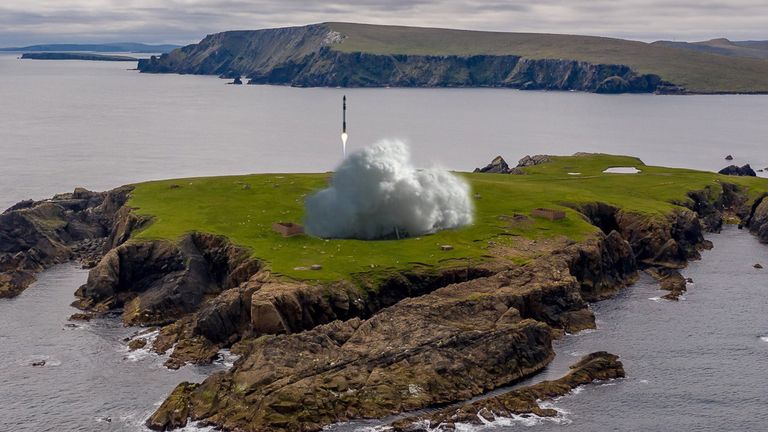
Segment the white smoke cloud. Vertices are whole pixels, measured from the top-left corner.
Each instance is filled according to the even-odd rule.
[[[409,149],[403,142],[385,140],[348,156],[337,169],[331,181],[331,186],[307,198],[306,205],[305,229],[308,234],[325,238],[347,238],[374,239],[395,235],[396,228],[400,235],[416,236],[470,224],[473,219],[473,208],[468,183],[447,171],[434,168],[419,170],[412,165]]]

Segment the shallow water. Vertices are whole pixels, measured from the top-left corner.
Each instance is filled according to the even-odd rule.
[[[757,167],[768,166],[766,151],[768,97],[740,96],[683,97],[639,95],[603,96],[578,93],[532,92],[479,89],[302,89],[262,86],[225,86],[220,79],[205,77],[137,74],[121,63],[20,61],[0,54],[0,209],[24,198],[44,198],[82,185],[99,191],[130,182],[157,178],[273,171],[323,171],[332,169],[340,157],[338,101],[343,93],[349,95],[350,148],[391,136],[411,140],[416,161],[423,165],[438,163],[453,169],[468,170],[486,163],[498,153],[513,161],[524,154],[593,151],[634,154],[651,163],[713,170],[725,166],[724,154],[733,153],[737,163],[750,162]],[[538,429],[602,430],[763,430],[768,400],[768,323],[766,274],[750,267],[756,262],[768,263],[768,250],[747,234],[731,230],[711,238],[717,247],[685,272],[697,281],[681,303],[660,301],[655,285],[646,280],[623,292],[618,298],[595,305],[600,330],[568,337],[557,344],[559,355],[544,377],[556,378],[581,355],[594,350],[607,350],[622,355],[630,377],[607,386],[592,386],[556,401],[555,406],[569,412],[555,423],[543,422]],[[17,298],[0,302],[0,431],[138,431],[144,419],[176,384],[184,380],[200,381],[216,366],[169,371],[161,367],[163,358],[145,353],[127,354],[122,339],[134,332],[121,326],[117,317],[67,327],[74,290],[85,281],[86,272],[70,264],[40,274],[40,280]],[[495,424],[512,430],[537,421],[500,419]],[[46,360],[45,367],[31,367],[31,362]]]
[[[42,273],[38,281],[16,298],[0,300],[0,405],[0,431],[144,431],[143,422],[171,390],[181,381],[200,381],[212,371],[224,367],[219,364],[208,367],[187,367],[172,372],[161,365],[166,358],[141,350],[128,353],[123,339],[132,335],[136,330],[123,327],[118,317],[71,323],[66,319],[78,310],[71,307],[74,289],[84,282],[87,272],[72,265],[61,265]],[[43,367],[32,367],[32,362],[46,361]]]

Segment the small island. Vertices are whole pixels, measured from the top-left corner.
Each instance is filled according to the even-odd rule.
[[[96,61],[134,62],[140,59],[123,55],[113,55],[89,53],[65,52],[30,52],[28,53],[23,53],[20,59],[45,60],[73,60]]]
[[[371,240],[315,238],[297,231],[288,237],[274,228],[276,222],[302,223],[305,197],[328,185],[329,174],[270,174],[166,180],[135,184],[100,193],[80,189],[42,201],[23,201],[0,215],[0,296],[15,296],[35,279],[36,272],[75,258],[92,268],[86,283],[75,292],[81,319],[120,311],[125,325],[157,327],[159,331],[138,334],[127,345],[169,354],[166,367],[178,368],[188,363],[209,364],[224,347],[241,357],[229,371],[209,376],[203,383],[181,383],[147,421],[149,428],[163,431],[185,426],[190,418],[228,430],[316,431],[332,423],[362,418],[378,418],[451,403],[451,408],[397,421],[395,430],[418,430],[423,421],[456,418],[471,422],[478,411],[556,415],[534,401],[558,396],[579,385],[626,374],[616,356],[605,352],[587,355],[563,378],[480,400],[472,399],[540,372],[554,358],[553,339],[596,326],[588,303],[612,297],[644,271],[660,281],[672,301],[687,289],[679,270],[711,245],[703,234],[718,231],[725,221],[737,221],[768,244],[768,179],[737,177],[699,171],[648,166],[635,157],[579,153],[572,156],[531,156],[511,169],[501,157],[473,173],[458,173],[470,184],[476,213],[473,225],[417,237]],[[634,167],[634,174],[611,173],[611,167]]]

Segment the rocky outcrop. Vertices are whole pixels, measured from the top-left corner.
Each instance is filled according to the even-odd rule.
[[[225,77],[247,76],[252,84],[281,84],[305,87],[499,87],[522,89],[579,90],[602,93],[653,92],[665,84],[658,75],[641,74],[624,65],[599,64],[563,59],[529,59],[514,55],[416,55],[345,52],[334,49],[334,44],[343,41],[344,36],[334,32],[326,23],[301,27],[227,32],[207,36],[200,43],[187,46],[157,57],[139,60],[138,69],[143,72],[221,75]]]
[[[131,187],[122,187],[109,192],[97,193],[77,188],[73,193],[58,195],[49,200],[20,202],[0,215],[0,297],[11,297],[18,294],[34,281],[37,273],[56,264],[75,259],[90,261],[101,257],[106,239],[118,218],[116,211],[126,203]]]
[[[230,429],[257,430],[317,430],[326,424],[351,418],[375,417],[468,398],[535,372],[551,360],[551,325],[573,331],[594,325],[591,315],[579,294],[579,284],[569,272],[565,259],[561,259],[466,282],[450,285],[420,297],[405,299],[365,320],[355,319],[323,325],[305,332],[259,338],[249,343],[247,352],[230,372],[212,376],[190,393],[190,417]]]
[[[668,300],[678,300],[681,295],[687,290],[687,280],[682,276],[678,270],[665,268],[656,268],[652,267],[645,270],[647,274],[648,274],[659,282],[660,289],[670,292],[662,297]]]
[[[535,155],[533,156],[527,155],[521,159],[520,159],[516,167],[511,168],[501,156],[498,156],[492,160],[490,164],[482,168],[477,168],[472,172],[479,173],[517,174],[525,174],[524,168],[541,164],[551,161],[551,156],[547,155]]]
[[[616,230],[611,230],[608,234],[599,238],[589,239],[566,250],[565,253],[570,257],[569,262],[570,273],[574,275],[581,285],[581,295],[587,301],[593,302],[612,297],[621,289],[635,282],[637,278],[637,262],[631,246]]]
[[[319,325],[307,315],[326,316],[339,301],[338,294],[314,295],[312,286],[264,282],[251,295],[251,332],[236,347],[244,356],[229,373],[210,377],[200,387],[189,391],[191,418],[233,429],[254,430],[317,430],[325,424],[352,418],[376,417],[442,403],[463,400],[537,371],[551,359],[551,335],[594,327],[594,319],[581,293],[602,297],[636,278],[636,267],[628,244],[615,235],[599,235],[588,242],[552,246],[557,252],[521,267],[451,284],[398,301],[363,320],[356,318]],[[242,294],[231,294],[237,311],[230,316],[246,315]],[[152,419],[167,417],[165,404]],[[368,302],[360,297],[360,308]],[[345,307],[351,303],[342,297]],[[155,423],[157,429],[168,427]]]
[[[482,419],[490,420],[497,417],[509,417],[522,414],[532,414],[542,417],[554,417],[558,412],[550,408],[541,408],[539,402],[565,395],[578,387],[596,382],[616,379],[625,377],[623,365],[616,355],[601,351],[588,354],[571,367],[569,373],[559,379],[552,381],[545,381],[488,398],[456,407],[441,409],[424,416],[405,418],[391,425],[396,432],[408,432],[451,431],[456,430],[455,423],[482,425]]]
[[[751,167],[748,163],[745,166],[739,167],[735,165],[731,165],[726,167],[719,171],[719,174],[735,176],[750,176],[755,177],[756,175],[755,171]]]
[[[522,168],[527,167],[534,166],[550,162],[553,156],[545,155],[535,155],[531,156],[527,155],[518,161],[517,168]]]
[[[186,426],[189,415],[189,393],[197,387],[197,384],[185,383],[178,385],[166,400],[163,405],[166,409],[156,412],[147,422],[147,426],[155,430],[168,430]]]
[[[231,346],[240,340],[270,334],[296,333],[338,320],[369,317],[383,308],[390,306],[405,298],[420,296],[450,284],[492,275],[497,271],[487,266],[477,266],[470,268],[449,268],[438,271],[416,270],[393,275],[388,279],[373,284],[363,279],[353,283],[349,281],[321,284],[275,279],[266,271],[260,271],[239,286],[224,291],[216,297],[200,305],[199,310],[163,328],[153,347],[154,352],[163,353],[174,347],[166,366],[176,369],[186,363],[204,364],[214,360],[219,349]]]
[[[617,231],[623,239],[628,242],[639,265],[647,267],[654,266],[670,268],[683,268],[689,260],[700,258],[700,249],[712,246],[703,237],[704,230],[696,213],[687,209],[679,208],[662,217],[656,215],[627,212],[602,202],[577,206],[580,212],[604,232]]]
[[[260,263],[250,257],[250,252],[233,245],[224,237],[205,234],[194,233],[184,237],[178,244],[167,241],[141,241],[125,243],[108,252],[89,274],[87,282],[75,292],[78,299],[74,305],[87,310],[104,311],[124,307],[123,319],[128,324],[155,325],[167,324],[195,311],[206,298],[238,285],[260,270]]]
[[[500,156],[496,156],[491,162],[491,163],[482,168],[477,168],[472,172],[502,174],[507,174],[510,172],[510,168],[506,161]]]
[[[767,196],[763,196],[756,200],[752,206],[747,217],[745,219],[745,224],[753,234],[755,234],[762,243],[768,244],[768,201]]]

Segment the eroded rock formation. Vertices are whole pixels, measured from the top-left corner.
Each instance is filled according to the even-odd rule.
[[[109,192],[97,193],[78,188],[72,193],[58,195],[49,200],[37,201],[22,201],[0,214],[0,297],[11,297],[17,295],[33,282],[37,273],[56,264],[75,259],[87,262],[97,260],[105,251],[105,244],[117,221],[117,214],[127,200],[131,187],[122,187]]]
[[[545,381],[461,406],[442,409],[423,417],[412,417],[397,421],[392,426],[396,432],[427,432],[437,430],[446,432],[455,430],[455,423],[482,425],[481,417],[490,420],[497,416],[504,417],[529,413],[542,417],[552,417],[558,415],[554,409],[540,407],[539,402],[567,394],[577,387],[590,384],[594,382],[616,379],[625,377],[623,365],[616,355],[605,352],[595,352],[585,356],[570,368],[570,372],[561,378],[553,381]]]

